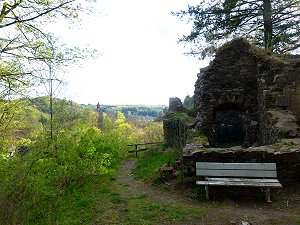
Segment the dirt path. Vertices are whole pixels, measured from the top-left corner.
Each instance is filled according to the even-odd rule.
[[[134,168],[135,164],[135,160],[133,159],[129,159],[124,162],[120,168],[119,173],[117,177],[117,181],[121,184],[126,187],[126,194],[134,196],[135,195],[146,195],[150,197],[152,199],[156,201],[172,204],[187,204],[192,206],[196,206],[197,205],[197,201],[196,200],[187,198],[186,196],[180,195],[175,190],[169,189],[167,190],[152,186],[141,181],[134,179],[130,171]]]
[[[118,174],[116,178],[118,184],[122,186],[120,190],[122,196],[129,197],[135,197],[145,195],[155,202],[166,203],[174,205],[179,204],[184,204],[191,207],[199,207],[203,208],[209,207],[209,212],[201,220],[193,221],[184,224],[242,224],[242,221],[247,222],[249,224],[296,224],[295,219],[300,217],[300,199],[296,200],[290,199],[290,203],[288,200],[281,199],[271,204],[263,202],[252,201],[252,202],[235,201],[228,199],[226,199],[220,203],[212,201],[206,202],[198,202],[195,198],[187,197],[185,190],[182,191],[174,190],[170,188],[158,188],[134,179],[131,172],[135,165],[135,159],[127,159],[121,166]]]

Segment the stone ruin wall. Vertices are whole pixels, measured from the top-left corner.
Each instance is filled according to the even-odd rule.
[[[174,98],[170,98],[169,101],[169,108],[163,120],[164,140],[164,144],[171,147],[179,149],[182,149],[186,144],[188,126],[179,118],[174,115],[177,113],[184,113],[187,111],[184,107],[180,99],[176,97]]]
[[[253,47],[243,39],[235,39],[219,49],[215,58],[208,67],[201,69],[195,85],[195,105],[202,118],[202,129],[207,137],[211,148],[204,148],[201,144],[193,143],[187,144],[183,150],[182,165],[185,173],[195,176],[195,162],[199,161],[218,162],[271,162],[276,163],[279,180],[283,182],[300,179],[300,144],[275,144],[279,139],[290,138],[297,141],[300,134],[300,62],[284,60],[273,57],[264,52]],[[212,148],[218,146],[218,128],[222,122],[236,125],[242,122],[243,142],[244,148]]]
[[[258,68],[259,91],[258,102],[262,112],[260,115],[260,130],[259,143],[263,145],[275,143],[278,139],[299,137],[300,133],[299,127],[300,115],[300,63],[296,61],[286,61],[270,58],[266,59],[259,59],[257,64]]]
[[[257,141],[258,110],[257,96],[258,88],[256,74],[257,74],[256,59],[248,53],[242,52],[237,52],[240,46],[235,46],[238,48],[227,51],[222,54],[218,55],[209,67],[202,69],[198,75],[198,79],[195,86],[195,104],[203,118],[203,128],[205,133],[208,137],[211,146],[216,146],[216,133],[217,128],[215,122],[216,111],[221,110],[227,110],[232,109],[240,111],[243,113],[243,121],[245,125],[245,145],[250,146]]]
[[[186,136],[187,126],[181,120],[177,119],[165,119],[163,120],[164,138],[164,144],[171,147],[178,149],[182,149],[186,144]]]
[[[299,136],[300,106],[300,62],[286,62],[272,57],[262,52],[260,52],[243,39],[236,39],[222,46],[217,53],[215,58],[208,67],[200,70],[195,86],[195,104],[203,118],[203,129],[209,140],[210,146],[217,146],[217,132],[216,115],[231,109],[239,112],[243,122],[244,142],[244,146],[259,146],[273,143],[279,138],[293,138]]]
[[[276,163],[277,169],[277,173],[279,181],[283,183],[291,182],[300,181],[300,145],[292,147],[287,145],[276,148],[276,146],[264,146],[252,148],[244,149],[223,149],[213,148],[201,150],[199,147],[192,144],[187,144],[183,151],[184,152],[182,166],[185,174],[191,176],[195,176],[195,164],[200,161],[207,162],[237,163],[249,162],[262,163]],[[187,151],[194,151],[196,147],[197,150],[192,153],[192,154]]]
[[[275,58],[253,47],[243,39],[235,39],[219,49],[215,58],[208,67],[201,69],[196,82],[194,99],[198,114],[193,128],[200,128],[208,138],[209,146],[198,143],[186,143],[187,135],[191,126],[186,124],[180,119],[172,116],[177,113],[188,113],[178,98],[171,98],[168,111],[163,122],[164,126],[165,144],[176,148],[183,149],[182,166],[186,174],[195,175],[195,162],[199,161],[226,162],[271,162],[276,163],[279,180],[283,181],[300,179],[300,139],[296,138],[300,136],[300,61],[288,61]],[[243,144],[245,148],[215,148],[218,144],[218,124],[222,124],[222,122],[234,124],[237,128],[239,123],[242,123]],[[297,145],[272,144],[283,138],[291,138],[299,141]],[[197,122],[201,121],[199,126]]]

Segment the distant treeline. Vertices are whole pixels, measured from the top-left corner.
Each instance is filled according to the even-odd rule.
[[[147,118],[151,119],[159,117],[163,115],[163,111],[167,107],[163,105],[152,106],[146,105],[100,105],[102,111],[106,113],[111,115],[112,114],[116,116],[117,112],[122,112],[126,118],[130,117],[141,118]],[[83,106],[90,107],[94,109],[98,106],[90,104],[86,105],[83,104]]]

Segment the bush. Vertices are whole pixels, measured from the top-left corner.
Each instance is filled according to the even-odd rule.
[[[23,220],[28,221],[36,220],[47,215],[46,211],[51,209],[65,192],[71,188],[80,187],[86,183],[89,179],[95,176],[100,176],[114,171],[121,159],[125,157],[127,153],[126,144],[126,139],[115,130],[103,134],[98,128],[92,126],[80,129],[72,133],[62,133],[58,140],[54,141],[50,144],[48,139],[44,137],[33,143],[27,145],[28,151],[24,156],[17,155],[12,158],[8,158],[0,157],[0,177],[1,181],[0,186],[0,223],[3,218],[7,221],[12,221],[17,220],[13,224]],[[9,201],[12,208],[7,214],[7,205]],[[21,217],[25,215],[25,219]]]

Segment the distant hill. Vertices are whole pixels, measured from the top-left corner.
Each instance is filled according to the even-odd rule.
[[[116,116],[118,112],[122,112],[126,118],[131,117],[141,119],[152,120],[163,115],[163,110],[167,107],[164,105],[100,105],[102,111],[110,115]],[[49,96],[43,96],[30,99],[24,99],[24,101],[27,101],[30,105],[38,110],[43,113],[49,114],[50,101]],[[62,104],[66,104],[71,105],[77,109],[84,108],[89,108],[95,110],[97,106],[92,104],[78,104],[72,101],[66,100],[64,99],[54,98],[53,101],[56,106]]]
[[[131,117],[140,118],[144,118],[153,119],[162,115],[163,111],[166,107],[165,105],[153,105],[155,106],[149,105],[100,105],[100,106],[104,113],[116,115],[118,111],[119,112],[122,112],[125,116],[126,118]],[[89,107],[95,109],[96,109],[96,105],[90,104],[84,105],[86,104],[82,104],[82,106]]]

